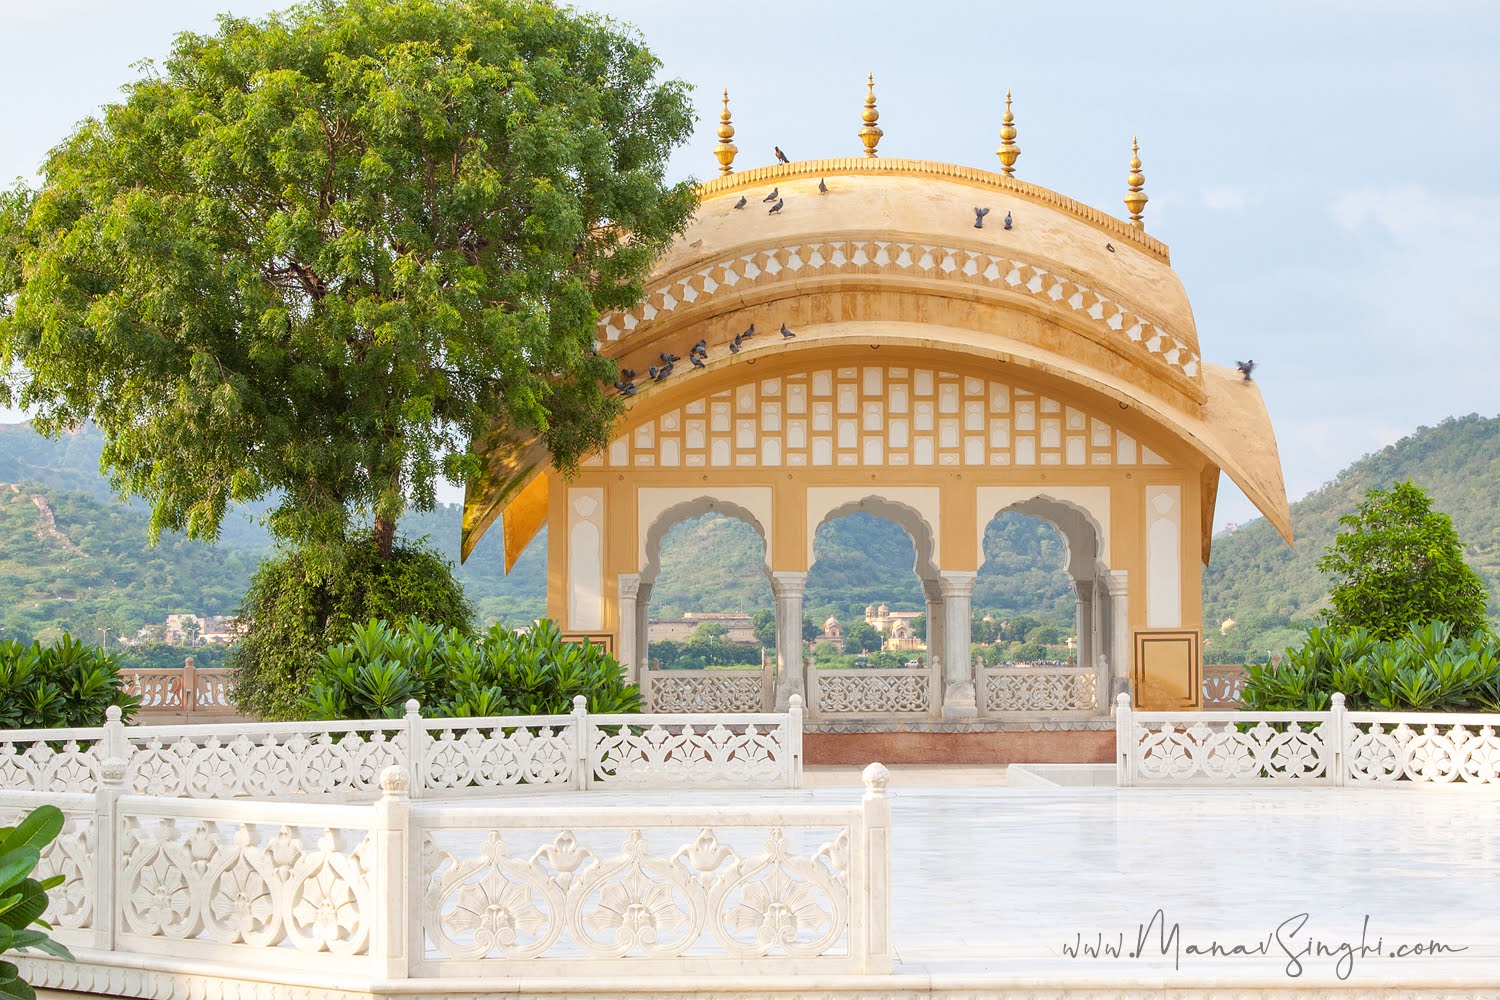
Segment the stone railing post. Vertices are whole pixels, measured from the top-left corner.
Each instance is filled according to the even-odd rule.
[[[99,760],[104,761],[115,759],[128,762],[130,750],[125,727],[122,720],[122,711],[119,706],[109,706],[106,710],[106,720],[103,727],[104,733],[98,755]]]
[[[1111,671],[1107,656],[1101,653],[1096,659],[1095,695],[1094,699],[1095,709],[1102,715],[1108,715],[1111,697],[1110,686]]]
[[[987,685],[985,679],[985,667],[982,654],[975,654],[973,658],[972,673],[972,682],[974,686],[976,711],[978,715],[985,715],[988,710],[987,697]]]
[[[1346,713],[1345,696],[1342,692],[1334,692],[1331,697],[1331,710],[1328,724],[1333,732],[1325,738],[1329,752],[1329,777],[1332,784],[1340,788],[1346,784],[1347,770],[1347,754],[1350,736]]]
[[[852,885],[852,905],[863,909],[855,950],[860,972],[867,974],[888,974],[892,964],[891,929],[891,811],[888,793],[889,771],[884,765],[876,762],[868,765],[862,774],[865,790],[861,804],[862,834],[859,838],[863,884]]]
[[[795,694],[789,698],[786,732],[787,772],[788,789],[797,789],[801,787],[802,781],[803,749],[802,745],[804,713],[803,698]]]
[[[1135,738],[1133,716],[1130,695],[1122,691],[1116,700],[1115,722],[1117,750],[1117,787],[1130,787],[1134,784],[1133,765],[1134,756],[1133,745]]]
[[[405,705],[405,714],[403,720],[407,759],[407,778],[409,793],[412,798],[422,798],[426,782],[426,767],[427,737],[420,711],[420,703],[415,699],[409,699]]]
[[[978,715],[973,683],[970,676],[972,671],[970,656],[972,624],[971,617],[971,597],[977,575],[974,571],[942,571],[940,575],[944,621],[944,635],[942,717],[949,720],[974,718]]]
[[[128,889],[124,884],[126,866],[119,847],[119,798],[127,791],[128,763],[123,756],[108,756],[100,763],[100,782],[95,792],[94,817],[95,850],[94,893],[94,948],[111,953],[116,947],[119,901]],[[115,713],[114,721],[118,724],[118,708],[112,707],[107,711]]]
[[[408,771],[392,765],[383,771],[380,778],[381,796],[374,805],[373,839],[375,848],[370,872],[373,913],[369,914],[371,933],[369,948],[372,975],[378,980],[405,980],[409,973],[408,943],[411,937],[408,921],[414,919],[409,891],[410,853],[413,848],[410,832],[410,800],[408,794]]]
[[[573,700],[573,709],[571,714],[572,726],[574,734],[574,787],[579,790],[586,790],[590,783],[593,748],[593,733],[587,709],[587,698],[583,695],[576,695]]]
[[[195,660],[194,656],[187,656],[185,660],[181,678],[182,690],[182,706],[185,713],[195,712],[197,708],[197,684]]]

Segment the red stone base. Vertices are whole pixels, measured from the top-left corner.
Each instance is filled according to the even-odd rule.
[[[967,764],[1008,765],[1012,763],[1109,763],[1115,759],[1115,733],[1111,730],[1068,730],[1064,731],[921,732],[803,733],[804,763],[811,765],[864,765],[876,761],[887,764]]]

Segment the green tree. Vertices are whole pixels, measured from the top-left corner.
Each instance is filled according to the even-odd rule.
[[[860,621],[852,623],[844,632],[844,648],[846,652],[852,653],[871,652],[879,650],[882,644],[882,634],[867,622]]]
[[[0,372],[0,403],[31,408],[38,428],[51,435],[93,419],[106,435],[102,460],[117,490],[150,501],[153,527],[214,538],[229,504],[269,499],[269,526],[281,538],[335,555],[362,517],[381,559],[392,558],[396,521],[408,505],[430,510],[439,473],[473,484],[481,471],[470,445],[483,433],[542,445],[564,473],[605,444],[622,404],[606,388],[616,367],[591,349],[599,311],[637,302],[650,266],[693,213],[692,186],[663,181],[668,152],[687,137],[693,119],[685,83],[655,80],[659,64],[636,35],[609,20],[527,0],[323,0],[257,21],[223,16],[215,35],[180,34],[170,57],[57,145],[44,164],[40,188],[17,187],[0,197]]]
[[[711,621],[698,625],[693,631],[691,639],[700,639],[704,640],[721,639],[728,634],[728,630],[723,624]]]
[[[1329,626],[1343,633],[1362,627],[1379,639],[1389,640],[1401,637],[1410,625],[1425,625],[1436,620],[1450,623],[1456,636],[1469,637],[1489,631],[1485,617],[1488,596],[1480,579],[1463,561],[1463,547],[1448,515],[1432,509],[1432,500],[1420,486],[1407,479],[1386,490],[1371,488],[1356,512],[1339,518],[1343,529],[1318,563],[1318,569],[1331,575],[1330,606],[1322,613]]]
[[[820,625],[816,624],[810,615],[804,614],[801,625],[801,637],[804,642],[812,641],[822,634],[822,629]]]
[[[775,613],[768,609],[762,609],[755,612],[752,617],[752,628],[757,639],[763,647],[774,648],[776,635],[776,626]]]

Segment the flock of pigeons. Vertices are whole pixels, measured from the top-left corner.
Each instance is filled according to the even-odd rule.
[[[679,356],[668,352],[659,353],[661,364],[649,366],[648,373],[650,380],[657,383],[664,382],[673,372],[675,364],[683,359]],[[633,396],[639,390],[636,384],[637,372],[632,369],[621,369],[613,386],[625,397]],[[708,347],[706,338],[698,341],[689,351],[688,360],[695,369],[707,368]],[[768,214],[774,215],[781,212],[785,203],[777,185],[762,200],[762,204],[769,204]],[[735,335],[728,348],[730,354],[739,354],[744,342],[756,334],[753,322],[747,329]],[[1236,362],[1236,368],[1247,382],[1251,380],[1251,373],[1256,365],[1255,360]],[[990,208],[975,206],[974,210],[974,228],[981,229]],[[779,146],[774,146],[774,152],[778,163],[790,163],[789,159]],[[796,337],[783,321],[779,331],[784,340]],[[1012,231],[1014,219],[1008,210],[1003,220],[1003,229]],[[742,195],[733,206],[733,210],[744,210],[748,204],[748,198]],[[819,194],[828,194],[827,178],[819,180],[818,188]]]

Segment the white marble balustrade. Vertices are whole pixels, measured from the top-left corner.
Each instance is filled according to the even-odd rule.
[[[1347,712],[1342,694],[1335,692],[1328,712],[1139,712],[1130,707],[1128,694],[1118,697],[1116,716],[1118,782],[1122,786],[1193,784],[1207,785],[1266,784],[1321,785],[1463,783],[1500,786],[1500,714]]]
[[[799,787],[802,768],[802,708],[798,697],[786,712],[591,715],[579,697],[570,715],[427,720],[412,701],[402,719],[386,720],[155,726],[124,726],[114,708],[105,726],[89,729],[0,731],[0,789],[89,793],[99,789],[102,764],[111,758],[123,762],[128,790],[145,795],[208,799],[303,797],[369,799],[377,793],[381,774],[392,765],[406,771],[413,797],[472,793],[517,786],[585,789],[612,784]]]

